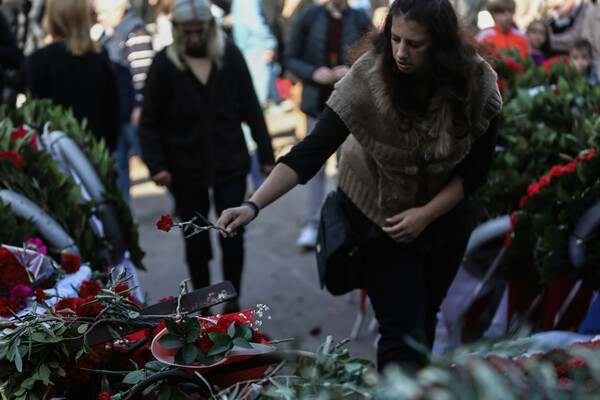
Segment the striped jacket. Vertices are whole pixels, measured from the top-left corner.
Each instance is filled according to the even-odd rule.
[[[145,29],[144,22],[129,10],[124,16],[120,24],[111,31],[105,30],[98,43],[106,49],[116,72],[120,95],[120,114],[122,122],[128,121],[133,108],[141,105],[143,98],[142,92],[145,84],[147,73],[154,55],[152,48],[152,37]]]

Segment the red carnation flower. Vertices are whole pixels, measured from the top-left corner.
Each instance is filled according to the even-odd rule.
[[[39,288],[36,288],[33,293],[34,299],[37,303],[41,303],[46,297],[46,294],[43,289]]]
[[[501,92],[504,92],[507,88],[508,90],[508,85],[505,81],[498,79],[497,82],[498,87]]]
[[[118,294],[127,290],[129,290],[129,285],[125,284],[121,285],[117,285],[114,290],[114,292]]]
[[[528,196],[522,196],[519,203],[519,206],[521,209],[524,208],[528,200]]]
[[[79,271],[81,262],[78,256],[69,254],[65,254],[63,257],[62,264],[61,262],[61,267],[67,274],[71,274],[76,272]]]
[[[595,148],[592,148],[590,152],[585,155],[584,158],[588,159],[588,160],[595,156],[596,155],[596,151]]]
[[[511,229],[514,229],[515,226],[518,221],[518,215],[516,211],[512,213],[510,223]]]
[[[566,172],[570,173],[574,173],[576,169],[576,163],[574,162],[569,162],[565,167]]]
[[[7,297],[1,297],[0,300],[0,317],[8,318],[12,317],[12,314],[8,311],[13,309],[12,305]]]
[[[506,232],[505,235],[504,248],[508,248],[511,244],[512,242],[512,236],[510,232]]]
[[[528,146],[528,142],[526,141],[525,140],[522,144],[524,148],[527,148]]]
[[[108,393],[104,392],[100,393],[99,393],[97,397],[97,400],[112,400],[112,398]]]
[[[11,134],[11,140],[16,140],[22,138],[24,138],[28,133],[29,135],[30,130],[28,129],[23,125],[22,125],[12,131]],[[34,132],[29,138],[29,143],[32,148],[37,149],[37,136]]]
[[[520,73],[523,72],[524,72],[524,66],[517,63],[510,57],[506,57],[505,61],[507,66],[508,67]]]
[[[600,112],[600,105],[598,104],[594,104],[593,107],[595,111]]]
[[[70,317],[76,316],[72,313],[77,313],[78,307],[86,302],[84,299],[78,298],[64,298],[59,301],[55,306],[55,310],[56,310],[58,315],[67,316],[72,316]],[[68,309],[74,312],[65,311]]]
[[[100,292],[102,288],[100,284],[98,282],[91,280],[85,280],[87,281],[83,281],[80,287],[79,291],[79,295],[83,298],[85,298],[89,296],[95,296]]]
[[[17,258],[11,251],[4,247],[0,248],[0,297],[8,297],[12,288],[18,285],[24,285],[29,286],[30,283],[28,274],[24,267],[22,266]]]
[[[11,150],[7,152],[0,153],[0,159],[3,160],[7,158],[11,159],[16,165],[19,171],[23,170],[22,169],[22,156],[17,154],[14,150]]]
[[[89,303],[95,300],[95,296],[87,296],[82,303],[77,306],[76,312],[78,316],[84,316],[95,317],[101,313],[105,307],[102,303],[98,303],[90,305],[84,303]]]
[[[156,224],[159,230],[164,230],[162,231],[168,232],[170,231],[174,223],[173,219],[171,218],[169,214],[165,215],[162,215],[160,219]]]
[[[550,183],[550,176],[544,175],[546,176],[542,176],[539,181],[539,186],[540,188],[546,186]]]
[[[529,197],[533,196],[539,192],[539,189],[540,187],[538,183],[534,183],[530,184],[527,190],[527,193]]]
[[[562,176],[566,171],[566,169],[564,166],[560,165],[556,165],[552,167],[550,171],[550,176],[553,177],[558,177]]]

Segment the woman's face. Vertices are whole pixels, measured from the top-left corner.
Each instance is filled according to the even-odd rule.
[[[421,73],[426,72],[430,57],[431,38],[425,27],[421,24],[412,20],[407,20],[403,17],[394,16],[392,20],[391,33],[391,42],[394,59],[398,68],[401,72],[409,74],[416,73]]]

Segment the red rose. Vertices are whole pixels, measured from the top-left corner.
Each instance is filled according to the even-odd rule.
[[[81,262],[78,256],[69,254],[65,254],[61,263],[61,267],[67,274],[71,274],[76,272],[79,271]]]
[[[522,196],[519,203],[519,208],[524,208],[528,200],[528,196]]]
[[[534,183],[530,184],[527,190],[527,193],[529,197],[533,196],[539,192],[539,189],[540,187],[538,183]]]
[[[87,281],[83,281],[79,289],[79,293],[80,297],[84,298],[90,296],[95,296],[100,292],[102,288],[100,284],[98,282],[91,280],[85,280]]]
[[[162,230],[166,232],[169,232],[174,223],[171,217],[170,217],[168,213],[167,215],[162,215],[160,219],[156,224],[159,230]]]
[[[7,152],[0,153],[0,159],[3,160],[7,158],[12,159],[13,161],[16,165],[19,171],[23,170],[22,169],[22,156],[17,154],[14,150],[11,150]]]
[[[550,183],[550,176],[544,175],[546,176],[542,176],[539,181],[539,186],[540,188],[546,186]]]
[[[552,167],[550,171],[550,176],[555,177],[559,177],[563,175],[566,171],[566,169],[564,166],[560,165],[556,165]]]

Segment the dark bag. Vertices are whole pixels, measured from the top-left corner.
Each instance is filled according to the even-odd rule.
[[[321,288],[325,287],[332,295],[341,295],[363,286],[364,262],[364,252],[360,247],[368,240],[360,236],[351,226],[342,208],[340,192],[332,191],[328,195],[322,207],[316,249],[317,262]]]

